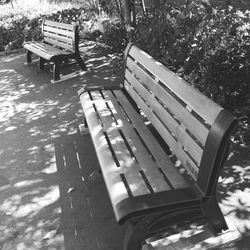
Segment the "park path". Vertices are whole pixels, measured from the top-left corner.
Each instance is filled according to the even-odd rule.
[[[118,84],[122,76],[121,71],[121,61],[114,55],[92,43],[87,46],[81,46],[83,56],[91,70],[86,74],[54,85],[50,83],[52,76],[51,72],[37,72],[36,65],[24,67],[25,57],[24,53],[8,55],[0,57],[0,199],[0,249],[5,250],[37,249],[96,250],[118,250],[123,228],[117,227],[110,206],[103,183],[90,185],[87,180],[88,175],[98,167],[92,144],[89,135],[80,136],[78,127],[82,122],[82,114],[77,91],[86,84],[99,85],[109,85]],[[227,164],[218,189],[222,210],[230,218],[243,235],[243,239],[234,245],[235,249],[249,249],[250,241],[250,194],[248,174],[250,170],[250,158],[248,152],[235,150]]]
[[[0,97],[1,101],[0,112],[0,230],[0,249],[64,249],[68,250],[79,249],[115,249],[116,245],[107,246],[106,241],[112,242],[109,238],[112,233],[104,230],[104,224],[111,230],[110,225],[115,222],[111,212],[103,184],[97,185],[93,188],[87,183],[87,176],[98,166],[89,136],[80,136],[78,127],[82,122],[82,114],[77,91],[86,84],[118,84],[120,77],[119,61],[113,60],[115,56],[92,44],[82,47],[84,57],[90,70],[87,74],[54,85],[50,83],[52,76],[50,71],[38,72],[36,65],[24,66],[25,57],[23,53],[0,57]]]

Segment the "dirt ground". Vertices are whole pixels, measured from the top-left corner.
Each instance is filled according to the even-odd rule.
[[[94,250],[113,250],[118,249],[123,232],[123,227],[117,227],[103,182],[91,185],[88,181],[89,174],[98,167],[92,143],[89,135],[80,135],[78,127],[82,122],[82,113],[77,91],[86,84],[99,85],[108,85],[119,84],[122,77],[122,70],[121,61],[117,60],[116,56],[92,44],[82,47],[82,56],[91,70],[86,74],[55,84],[50,83],[53,74],[49,71],[39,72],[36,65],[24,66],[25,57],[23,53],[1,56],[0,61],[0,177],[0,249],[5,250],[39,249]],[[244,150],[234,150],[227,163],[219,184],[218,191],[221,207],[224,213],[234,224],[242,234],[243,239],[224,249],[250,249],[250,190],[249,185],[250,159],[249,152]]]

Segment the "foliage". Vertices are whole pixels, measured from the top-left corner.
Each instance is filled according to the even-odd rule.
[[[0,19],[0,49],[4,50],[9,49],[14,49],[21,48],[24,40],[41,40],[42,37],[40,28],[43,19],[47,19],[55,21],[60,22],[68,23],[79,22],[83,9],[71,8],[73,9],[68,9],[59,11],[55,13],[49,14],[44,14],[30,20],[26,16],[22,15],[16,15],[12,14],[7,17],[9,18],[3,17],[5,18]],[[82,27],[80,24],[80,28]]]
[[[126,29],[122,22],[118,21],[112,21],[114,22],[110,22],[107,26],[107,28],[104,33],[100,39],[100,41],[102,41],[113,48],[116,51],[123,51],[125,48],[128,42],[128,34]]]
[[[220,8],[221,7],[214,8],[205,1],[200,0],[198,1],[193,1],[187,6],[180,6],[167,4],[161,5],[161,8],[149,10],[148,15],[139,17],[136,28],[132,33],[132,41],[166,65],[219,104],[242,118],[240,121],[240,133],[236,136],[235,140],[239,142],[249,141],[250,137],[249,105],[250,63],[250,12],[242,12],[232,7]],[[243,110],[248,106],[248,112]]]

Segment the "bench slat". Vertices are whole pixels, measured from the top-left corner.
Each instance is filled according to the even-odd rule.
[[[55,55],[69,55],[73,53],[73,51],[67,50],[62,50],[45,43],[41,42],[28,42],[24,44],[24,48],[26,48],[26,47],[34,50],[41,51],[41,53],[47,53],[47,54],[52,56]]]
[[[162,123],[167,124],[167,127],[171,133],[173,133],[178,142],[184,146],[199,165],[201,158],[203,152],[200,146],[193,140],[187,132],[186,134],[185,128],[183,125],[178,123],[174,117],[170,115],[170,113],[166,111],[160,103],[155,99],[153,94],[147,91],[137,79],[133,77],[129,71],[126,71],[125,76],[127,80],[132,86],[129,91],[133,91],[135,89],[137,93],[140,93],[142,101],[147,102],[145,103],[149,105],[149,107],[145,106],[152,111],[152,115],[157,117],[159,121],[157,121]],[[146,92],[145,96],[143,94]]]
[[[24,48],[36,54],[41,57],[45,58],[46,60],[50,60],[53,56],[68,55],[70,55],[74,52],[70,51],[63,51],[59,49],[43,43],[39,42],[29,42],[24,44]]]
[[[154,192],[159,192],[173,189],[168,185],[162,174],[157,167],[156,163],[152,159],[136,133],[133,126],[128,122],[127,118],[121,109],[117,101],[113,95],[110,91],[104,91],[104,96],[111,100],[109,105],[113,111],[114,116],[119,123],[119,128],[122,129],[123,133],[126,138],[129,145],[140,167],[138,170],[142,170],[147,178]],[[138,184],[134,183],[132,184],[135,186]]]
[[[154,137],[147,127],[145,125],[142,119],[138,117],[138,115],[122,92],[120,91],[114,91],[114,92],[125,111],[137,129],[140,135],[143,139],[145,143],[157,162],[167,177],[172,177],[169,180],[174,189],[184,188],[189,186],[187,183],[179,173],[177,169],[173,166],[173,164],[162,148],[159,143]]]
[[[44,37],[46,41],[47,37],[57,40],[58,40],[66,44],[71,45],[72,45],[72,38],[69,38],[69,37],[56,34],[46,31],[44,31]]]
[[[46,59],[46,60],[50,60],[50,58],[56,54],[59,54],[57,53],[54,54],[49,51],[46,51],[44,48],[44,44],[40,43],[26,43],[24,46],[24,48],[32,52],[33,53],[37,54],[37,55]]]
[[[74,30],[75,25],[63,23],[56,22],[48,20],[45,20],[44,23],[45,26],[48,26],[59,27],[63,29],[72,30]]]
[[[116,175],[124,174],[129,187],[128,193],[130,193],[134,196],[142,195],[150,193],[142,177],[139,172],[140,168],[136,162],[132,157],[128,149],[125,144],[121,135],[118,129],[114,124],[110,110],[106,107],[106,101],[100,98],[98,101],[93,102],[99,115],[103,125],[103,130],[105,131],[110,143],[109,147],[113,147],[111,149],[114,153],[117,160],[119,164],[116,169]],[[106,166],[102,166],[105,167],[104,171],[106,171]],[[94,93],[97,94],[99,93]]]
[[[195,180],[197,179],[198,169],[198,168],[194,163],[192,160],[186,153],[183,149],[181,144],[176,141],[173,136],[169,131],[159,120],[148,107],[145,103],[136,92],[132,90],[132,88],[126,80],[124,85],[127,91],[135,101],[136,99],[138,105],[143,111],[147,117],[152,123],[159,133],[169,146],[174,154],[175,154],[182,163],[183,165],[189,172]]]
[[[131,58],[127,58],[127,68],[132,71],[135,75],[137,77],[145,84],[147,89],[151,90],[162,102],[167,107],[170,112],[174,113],[177,118],[190,132],[204,147],[209,130],[195,117],[182,105],[169,93],[164,89],[146,72],[134,62]],[[156,110],[158,109],[153,109]]]
[[[211,100],[202,94],[197,90],[185,81],[169,70],[146,53],[135,46],[132,46],[128,54],[150,71],[151,75],[152,74],[164,84],[167,78],[166,86],[181,99],[191,108],[196,112],[206,121],[211,125],[212,125],[222,108]]]
[[[59,47],[67,50],[73,50],[73,46],[63,42],[53,39],[46,37],[44,37],[44,41]]]
[[[114,160],[110,150],[109,146],[103,133],[103,130],[99,122],[96,112],[90,99],[88,93],[84,93],[86,94],[82,94],[80,98],[91,133],[92,140],[101,166],[105,166],[105,171],[102,171],[104,180],[109,194],[112,205],[114,207],[120,202],[130,197],[129,196],[126,188],[119,174],[117,174],[117,166]]]
[[[43,31],[46,31],[51,33],[63,35],[65,36],[73,39],[74,37],[74,32],[70,30],[60,29],[53,27],[48,26],[44,26],[43,29]]]

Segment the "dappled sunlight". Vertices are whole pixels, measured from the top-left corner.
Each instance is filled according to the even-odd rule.
[[[43,181],[43,179],[36,179],[34,180],[26,180],[18,182],[13,185],[13,187],[17,188],[31,186],[34,184],[39,183]]]
[[[63,167],[58,170],[58,159],[56,155],[54,142],[66,136],[70,138],[80,138],[78,125],[82,123],[82,112],[77,91],[85,85],[110,86],[118,83],[122,75],[116,74],[119,70],[113,62],[112,55],[100,56],[97,48],[89,52],[84,47],[83,57],[87,57],[88,74],[73,78],[54,85],[50,83],[51,77],[51,71],[38,72],[37,65],[23,66],[26,59],[24,54],[18,54],[0,57],[0,100],[2,104],[0,108],[0,163],[1,176],[0,185],[5,185],[0,194],[1,203],[0,208],[0,249],[61,249],[71,250],[72,244],[80,249],[84,249],[86,242],[95,240],[90,237],[93,233],[93,226],[89,220],[94,220],[102,214],[97,212],[98,208],[94,205],[96,201],[100,202],[103,198],[99,198],[95,201],[86,195],[86,185],[93,163],[86,165],[85,158],[90,160],[90,156],[85,152],[89,152],[90,142],[86,146],[79,140],[74,144],[64,147],[66,156],[63,161]],[[53,239],[42,240],[47,233],[56,229],[61,223],[62,229]],[[87,167],[91,168],[83,175],[76,171],[85,171]],[[71,214],[77,213],[77,221],[71,216]],[[92,204],[92,210],[90,210],[90,200]],[[107,201],[104,206],[110,206]],[[104,236],[99,233],[100,238]],[[94,196],[98,195],[93,191]]]
[[[238,152],[234,151],[236,152],[231,153],[229,159],[226,163],[225,167],[219,180],[218,191],[218,197],[220,202],[220,206],[223,212],[238,229],[243,235],[248,235],[250,230],[250,198],[249,200],[250,194],[249,182],[250,178],[250,163],[249,154],[245,151]]]

